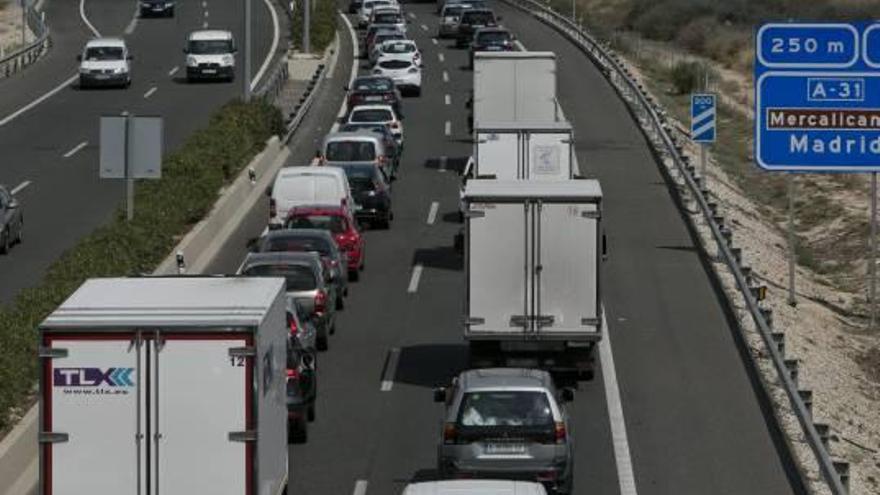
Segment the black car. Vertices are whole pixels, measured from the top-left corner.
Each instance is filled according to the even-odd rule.
[[[350,0],[348,7],[348,13],[351,14],[357,14],[359,11],[362,5],[363,1],[361,0]]]
[[[308,422],[314,421],[316,414],[315,405],[317,394],[317,373],[315,355],[310,351],[304,349],[297,343],[296,339],[288,339],[286,381],[286,398],[288,422],[288,442],[297,443],[304,443],[307,439]]]
[[[13,243],[21,243],[23,239],[23,215],[21,206],[18,200],[4,187],[0,184],[0,254],[4,254],[8,253]]]
[[[166,17],[173,17],[174,15],[175,4],[173,0],[140,0],[139,5],[140,16],[143,17],[157,16]]]
[[[339,132],[357,132],[363,130],[367,130],[381,135],[387,152],[388,152],[393,163],[391,168],[393,172],[391,180],[395,178],[400,165],[402,151],[393,134],[387,125],[380,123],[347,123],[339,127]]]
[[[481,51],[493,52],[504,51],[513,51],[515,38],[507,29],[496,27],[478,29],[475,33],[470,48],[470,67],[473,68],[474,62],[474,53]]]
[[[467,46],[472,40],[476,31],[481,28],[492,27],[496,27],[500,17],[497,18],[492,10],[488,9],[466,9],[462,14],[460,19],[456,36],[456,47],[462,48]]]
[[[391,198],[391,190],[388,179],[379,167],[372,164],[356,163],[335,165],[343,169],[347,176],[356,205],[355,215],[359,221],[385,229],[389,228],[393,217]]]
[[[402,98],[392,79],[384,76],[363,76],[355,79],[351,87],[345,89],[349,91],[347,98],[347,108],[349,112],[353,108],[358,105],[369,104],[388,104],[392,106],[399,118],[403,118],[401,113],[402,107]]]

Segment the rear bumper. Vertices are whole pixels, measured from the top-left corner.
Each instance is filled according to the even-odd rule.
[[[234,75],[234,67],[229,66],[227,67],[193,67],[187,66],[187,79],[231,79]]]
[[[534,460],[504,465],[494,465],[474,459],[464,460],[441,456],[438,467],[442,477],[465,479],[471,478],[482,479],[503,479],[529,481],[542,483],[549,491],[556,491],[563,490],[569,485],[568,481],[571,476],[570,462],[562,461],[562,463],[545,462]]]

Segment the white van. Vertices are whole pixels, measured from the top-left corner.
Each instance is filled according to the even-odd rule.
[[[305,167],[285,167],[279,171],[269,192],[270,199],[269,210],[269,228],[277,228],[284,224],[288,212],[292,207],[319,205],[345,206],[354,215],[354,201],[351,195],[348,179],[342,168],[318,166],[307,166]]]
[[[80,88],[99,86],[113,86],[128,87],[131,83],[131,67],[130,62],[132,58],[123,39],[119,38],[96,38],[87,42],[82,53],[76,57],[80,61],[79,74]]]
[[[229,81],[235,80],[235,54],[237,50],[231,31],[221,30],[201,30],[192,32],[189,36],[184,51],[186,55],[187,80],[191,81],[199,79],[221,79]]]
[[[437,481],[408,484],[403,491],[403,495],[546,495],[546,491],[543,485],[533,482],[505,480],[495,480],[464,479],[458,480]]]

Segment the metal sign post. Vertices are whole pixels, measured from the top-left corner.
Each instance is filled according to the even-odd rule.
[[[870,329],[874,329],[876,322],[876,313],[877,305],[876,301],[877,243],[876,237],[877,233],[877,172],[871,173],[871,205],[870,236],[869,285]]]
[[[310,0],[304,0],[303,9],[303,16],[302,39],[302,53],[310,53],[310,23],[311,9]]]
[[[714,94],[702,93],[697,93],[691,95],[691,138],[693,142],[700,144],[700,174],[704,181],[707,181],[707,146],[716,141],[716,97]]]
[[[795,285],[796,253],[796,239],[794,227],[795,189],[795,181],[792,173],[787,174],[788,206],[788,220],[787,224],[788,236],[788,265],[789,270],[788,297],[788,304],[793,307],[797,305]]]
[[[23,48],[27,45],[26,24],[26,20],[27,4],[28,0],[21,0],[21,7],[22,11],[21,22],[21,42]]]
[[[243,46],[242,69],[243,91],[242,99],[246,102],[250,101],[251,95],[251,0],[243,0],[243,7],[244,11],[243,20]]]

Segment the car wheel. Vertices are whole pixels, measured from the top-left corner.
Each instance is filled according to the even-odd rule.
[[[10,250],[10,246],[11,242],[9,229],[7,227],[3,233],[2,243],[0,243],[0,254],[8,254]]]
[[[342,296],[338,296],[336,300],[336,308],[337,310],[341,310],[344,309],[344,299]]]
[[[308,437],[307,428],[307,422],[301,420],[288,423],[288,442],[299,444],[306,443]]]
[[[324,331],[320,331],[316,339],[316,344],[317,350],[322,351],[327,351],[329,348],[329,340],[325,329]]]
[[[349,281],[355,282],[359,280],[359,272],[356,268],[355,270],[350,270],[348,273]]]
[[[312,422],[315,421],[316,415],[316,411],[315,409],[316,407],[314,403],[308,408],[307,413],[307,417],[308,421]]]
[[[20,222],[18,231],[16,239],[16,243],[19,244],[23,243],[23,229],[24,227],[23,218]]]

